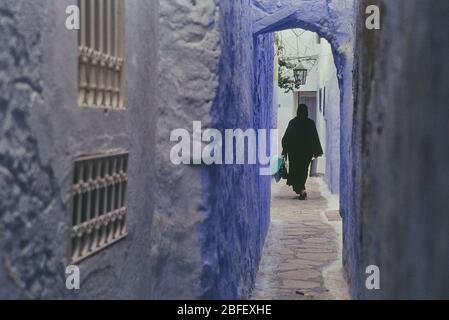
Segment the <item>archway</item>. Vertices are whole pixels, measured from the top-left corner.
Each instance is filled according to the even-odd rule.
[[[328,1],[320,1],[302,2],[298,4],[293,4],[289,1],[278,1],[275,5],[263,0],[254,2],[255,18],[253,29],[255,52],[259,51],[257,47],[274,33],[279,31],[298,28],[314,32],[328,41],[331,45],[338,76],[340,96],[340,212],[344,220],[344,243],[343,258],[347,270],[355,268],[353,264],[351,240],[355,237],[350,226],[354,224],[355,220],[353,213],[355,208],[354,199],[354,179],[352,144],[353,138],[353,97],[352,93],[353,81],[352,75],[353,59],[353,41],[352,12],[348,7],[330,7]],[[256,64],[256,83],[258,70]]]
[[[325,0],[305,1],[292,5],[290,1],[255,0],[236,3],[223,3],[220,7],[220,57],[216,72],[219,76],[214,98],[210,105],[210,126],[222,130],[230,128],[251,129],[269,129],[274,127],[272,114],[274,37],[273,32],[290,28],[299,27],[317,32],[331,43],[338,65],[340,86],[346,89],[342,93],[342,104],[345,115],[341,118],[342,139],[341,206],[344,215],[350,217],[352,182],[350,141],[352,126],[352,27],[347,14],[339,11],[351,12],[349,7],[327,8]],[[201,240],[202,256],[206,266],[202,272],[202,285],[205,289],[203,297],[221,298],[244,297],[248,295],[255,278],[269,224],[271,177],[260,175],[259,166],[217,166],[205,168],[202,172],[203,196],[200,208],[205,217],[201,230]],[[331,18],[341,16],[344,23],[333,23]]]

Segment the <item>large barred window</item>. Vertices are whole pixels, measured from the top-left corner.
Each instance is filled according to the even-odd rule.
[[[128,154],[124,153],[112,154],[79,158],[75,161],[72,197],[71,219],[72,223],[71,259],[74,264],[86,258],[122,239],[127,235],[126,221],[127,211],[127,188]]]
[[[83,107],[92,107],[108,109],[115,109],[119,110],[124,108],[123,93],[123,45],[124,25],[123,21],[124,5],[124,0],[79,0],[79,4],[81,17],[81,25],[79,33],[79,91],[78,104]]]

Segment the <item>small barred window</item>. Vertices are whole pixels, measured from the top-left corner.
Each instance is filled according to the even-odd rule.
[[[75,160],[72,196],[72,231],[71,254],[72,262],[76,263],[94,254],[108,246],[124,238],[127,234],[126,222],[127,208],[127,181],[128,153],[103,156],[84,157]]]
[[[83,107],[90,107],[121,110],[124,109],[123,90],[123,67],[124,63],[123,54],[123,45],[124,25],[123,20],[124,4],[124,0],[79,0],[81,24],[79,34],[79,79],[78,104]]]

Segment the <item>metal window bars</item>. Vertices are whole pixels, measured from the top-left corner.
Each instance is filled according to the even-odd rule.
[[[71,255],[72,263],[77,263],[124,238],[127,234],[126,222],[127,210],[127,188],[128,154],[124,153],[80,158],[75,160],[72,196],[72,206]]]
[[[81,17],[81,26],[79,32],[79,79],[78,104],[83,107],[91,107],[109,109],[124,110],[123,85],[123,67],[124,65],[122,39],[124,32],[123,14],[124,10],[124,0],[79,0],[79,4]]]

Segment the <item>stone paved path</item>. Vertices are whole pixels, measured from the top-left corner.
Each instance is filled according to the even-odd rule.
[[[341,221],[335,213],[337,202],[328,195],[320,178],[311,178],[307,185],[309,196],[309,201],[299,201],[291,189],[286,186],[284,181],[273,185],[272,206],[272,221],[255,287],[251,299],[289,300],[344,299],[349,299],[347,286],[343,276],[341,261]]]

